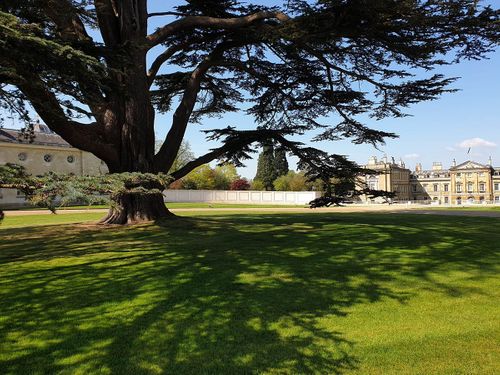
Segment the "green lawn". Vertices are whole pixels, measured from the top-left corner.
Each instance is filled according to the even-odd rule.
[[[391,214],[309,214],[205,212],[188,212],[182,220],[131,227],[100,227],[62,223],[78,219],[73,214],[23,217],[25,228],[13,227],[14,217],[7,218],[0,228],[0,374],[311,374],[497,374],[500,363],[499,284],[500,219],[494,218]],[[101,214],[80,214],[79,220],[96,220]],[[59,225],[39,226],[47,220]]]

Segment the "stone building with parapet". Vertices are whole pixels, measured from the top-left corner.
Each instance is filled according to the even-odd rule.
[[[392,157],[390,163],[385,156],[380,162],[373,156],[365,167],[378,173],[365,176],[365,182],[371,189],[382,190],[396,193],[395,202],[407,202],[452,205],[475,204],[489,203],[500,204],[500,168],[493,167],[491,157],[486,165],[473,161],[466,161],[457,165],[455,159],[449,169],[444,169],[442,163],[434,162],[431,169],[423,169],[419,162],[414,171],[408,170],[402,161],[396,163]],[[365,197],[361,197],[362,201],[370,201]]]
[[[77,175],[96,175],[108,173],[107,165],[92,154],[73,147],[43,124],[34,124],[34,137],[32,141],[26,140],[20,130],[0,128],[0,164],[13,163],[25,167],[27,172],[33,175],[41,175],[51,171],[59,173],[65,173]],[[26,200],[21,192],[11,189],[0,189],[0,207],[8,207],[24,205]]]

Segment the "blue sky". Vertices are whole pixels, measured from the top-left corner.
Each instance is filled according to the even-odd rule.
[[[402,158],[412,170],[416,163],[421,163],[424,168],[430,168],[433,161],[441,161],[446,168],[450,166],[454,157],[458,163],[470,159],[483,163],[488,162],[488,156],[492,157],[494,165],[500,167],[500,50],[489,55],[489,60],[473,61],[465,61],[457,65],[441,67],[434,72],[461,78],[452,85],[460,91],[443,95],[436,101],[417,104],[407,110],[411,117],[378,121],[363,119],[368,126],[397,133],[399,138],[389,141],[378,150],[369,145],[355,145],[347,141],[315,143],[313,145],[331,153],[347,155],[356,162],[363,164],[373,155],[381,158],[385,153],[389,157]],[[210,148],[217,147],[217,143],[207,143],[205,136],[200,130],[233,126],[250,129],[255,127],[254,119],[241,113],[230,113],[221,118],[206,118],[201,125],[193,124],[188,127],[186,138],[196,156],[207,152]],[[158,138],[164,137],[170,126],[171,114],[157,114],[155,128]],[[244,177],[253,178],[255,174],[257,153],[253,160],[246,161],[246,168],[239,168],[239,173]],[[162,7],[163,1],[151,0],[149,12],[167,10],[182,1],[173,1]],[[158,26],[173,19],[167,17],[155,17],[150,24],[151,32]],[[147,56],[150,61],[161,51],[161,46]],[[277,1],[251,1],[267,5],[281,3]],[[289,158],[290,166],[295,168],[295,158]],[[305,142],[312,137],[308,136],[298,139]],[[96,32],[91,32],[93,37],[97,37]],[[470,154],[466,153],[471,146]],[[6,127],[12,127],[6,122]]]

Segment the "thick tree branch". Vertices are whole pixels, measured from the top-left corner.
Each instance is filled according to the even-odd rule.
[[[200,88],[200,84],[203,76],[208,69],[215,64],[212,58],[209,56],[193,71],[187,84],[183,96],[179,105],[174,113],[171,129],[169,131],[163,144],[155,157],[155,162],[156,170],[167,172],[173,164],[185,132],[188,122],[196,102],[196,98]]]
[[[85,41],[89,42],[93,40],[91,38],[88,34],[83,23],[77,13],[74,6],[69,1],[49,0],[45,5],[44,10],[45,8],[46,13],[56,25],[61,36],[64,40],[75,41]]]
[[[120,30],[118,9],[114,0],[95,0],[94,2],[100,31],[104,41],[107,46],[113,48],[120,44],[121,40],[120,35]]]
[[[86,44],[90,46],[94,46],[94,42],[87,32],[83,23],[74,6],[68,1],[63,1],[49,0],[45,5],[45,10],[47,14],[57,27],[60,37],[65,41],[75,44]],[[99,111],[99,106],[103,104],[104,98],[98,86],[84,78],[78,80],[79,86],[85,99],[85,104],[87,104],[95,114]]]
[[[268,19],[276,19],[282,22],[289,20],[289,17],[283,13],[270,11],[261,11],[253,14],[241,17],[227,18],[221,18],[205,16],[190,16],[172,22],[159,29],[155,32],[149,35],[147,38],[151,47],[162,43],[170,36],[180,31],[184,31],[196,28],[227,29],[234,29],[247,26],[257,21]]]
[[[98,157],[102,159],[108,160],[112,163],[114,161],[118,162],[118,155],[115,149],[101,140],[100,133],[101,128],[97,123],[89,124],[82,124],[68,119],[65,115],[64,111],[54,93],[48,90],[42,80],[32,73],[28,72],[22,72],[22,78],[16,82],[12,82],[19,88],[28,99],[33,107],[44,122],[50,129],[58,134],[74,147],[82,149],[91,152]]]
[[[168,11],[164,11],[166,12],[156,12],[148,13],[148,17],[165,16],[180,16],[185,17],[183,16],[188,16],[188,14],[184,13]]]
[[[170,47],[162,53],[153,61],[150,68],[147,73],[149,86],[151,86],[155,79],[157,74],[163,63],[164,63],[169,59],[176,53],[187,47],[190,44],[186,42],[187,43],[181,43]]]
[[[211,54],[206,57],[191,74],[186,86],[182,99],[173,116],[173,122],[164,142],[157,154],[155,156],[155,169],[160,172],[168,172],[172,165],[178,152],[181,143],[184,136],[187,125],[194,108],[202,79],[206,72],[213,66],[221,63],[220,58],[225,51],[236,46],[241,45],[241,42],[226,41],[221,43],[213,50]]]

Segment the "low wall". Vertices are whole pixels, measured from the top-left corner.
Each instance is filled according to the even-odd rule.
[[[235,191],[213,190],[167,190],[163,192],[165,202],[203,202],[224,203],[247,204],[304,205],[317,197],[321,196],[321,192],[307,191]]]

